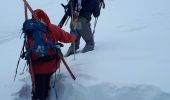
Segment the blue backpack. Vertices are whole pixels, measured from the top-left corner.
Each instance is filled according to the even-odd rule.
[[[56,45],[54,40],[52,40],[51,36],[50,38],[49,31],[47,25],[46,25],[40,21],[39,20],[29,19],[30,20],[26,20],[23,24],[24,41],[25,52],[22,54],[22,58],[25,58],[28,62],[31,58],[32,61],[48,61],[54,58],[54,57],[60,48],[57,46]]]

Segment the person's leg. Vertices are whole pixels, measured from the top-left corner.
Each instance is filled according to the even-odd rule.
[[[52,73],[48,74],[41,74],[35,75],[35,91],[33,91],[33,93],[32,100],[46,100],[46,99],[48,95],[48,91],[50,86],[49,87],[50,83],[50,80]]]
[[[50,83],[51,77],[53,73],[50,73],[46,75],[46,79],[45,83],[46,81],[45,88],[45,93],[46,99],[48,97],[50,88]]]
[[[80,40],[81,36],[77,36],[77,39],[72,43],[71,44],[66,54],[65,53],[65,57],[67,57],[71,55],[72,54],[74,54],[74,50],[75,48],[75,53],[79,48]]]
[[[35,75],[35,91],[33,91],[33,93],[32,100],[45,100],[45,88],[44,90],[45,84],[44,75],[42,74],[37,74],[39,75]]]
[[[81,25],[78,25],[82,27],[77,28],[78,33],[80,33],[80,34],[86,43],[86,44],[82,51],[84,53],[90,51],[92,51],[94,48],[94,40],[91,28],[91,24],[90,23],[86,18],[82,17],[80,17],[78,21],[80,23],[77,23]]]

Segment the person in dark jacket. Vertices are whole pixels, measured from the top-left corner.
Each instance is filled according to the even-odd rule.
[[[50,83],[50,79],[53,73],[58,69],[60,65],[60,61],[61,61],[59,57],[57,55],[55,58],[49,61],[40,61],[32,64],[32,71],[29,73],[33,75],[32,77],[34,77],[34,85],[32,90],[33,93],[32,100],[46,100],[46,99],[48,95],[48,91],[50,87],[49,85]],[[69,43],[75,41],[76,37],[76,36],[71,34],[67,32],[66,32],[59,27],[53,24],[51,24],[50,20],[46,13],[42,10],[40,9],[38,9],[34,11],[34,13],[38,18],[40,20],[46,24],[47,24],[48,28],[48,29],[50,32],[50,37],[53,38],[51,39],[56,41],[54,42],[61,41],[59,42]],[[31,42],[32,40],[30,39],[27,41]],[[31,60],[33,58],[32,56]]]
[[[98,17],[100,15],[100,11],[99,4],[98,0],[82,0],[82,9],[80,11],[78,18],[77,23],[75,28],[79,35],[76,40],[74,45],[74,43],[72,43],[67,52],[65,55],[65,57],[67,57],[74,53],[74,48],[75,50],[75,51],[79,49],[80,40],[81,36],[85,42],[86,43],[84,49],[83,47],[82,53],[83,53],[94,50],[94,46],[95,46],[94,40],[91,28],[91,24],[90,23],[92,14],[94,17]],[[75,45],[75,49],[74,47]]]

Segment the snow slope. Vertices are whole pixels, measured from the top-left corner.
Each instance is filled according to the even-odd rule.
[[[169,8],[170,0],[164,0],[106,0],[106,9],[103,10],[98,22],[95,35],[96,46],[94,51],[90,52],[84,54],[80,53],[76,55],[76,61],[73,56],[66,58],[66,60],[77,78],[74,82],[62,64],[61,71],[57,73],[56,83],[54,83],[55,79],[54,76],[51,82],[51,86],[56,85],[50,92],[49,100],[55,100],[56,97],[55,90],[57,91],[57,98],[60,100],[129,100],[170,100],[170,89],[169,87],[170,81],[168,77],[170,69],[170,45],[169,35],[170,29],[170,6]],[[24,20],[23,2],[20,0],[4,0],[0,5],[1,18],[0,33],[0,62],[1,60],[0,67],[1,73],[0,77],[1,81],[0,86],[0,100],[30,100],[31,84],[29,75],[27,71],[22,75],[19,74],[23,71],[24,62],[22,59],[18,72],[17,78],[15,82],[12,81],[15,73],[16,64],[22,44],[22,39],[19,39],[19,35],[22,24]],[[34,9],[41,8],[47,12],[52,22],[57,24],[63,15],[63,9],[60,5],[61,2],[66,2],[66,0],[29,0],[29,2]],[[64,54],[66,52],[69,45],[66,45],[62,50]],[[69,31],[68,25],[63,28],[68,31]],[[82,41],[80,51],[84,45],[84,41]]]

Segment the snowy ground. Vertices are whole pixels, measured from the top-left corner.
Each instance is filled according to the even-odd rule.
[[[56,89],[52,89],[50,92],[50,100],[55,100],[56,97],[55,90],[57,91],[58,100],[132,100],[170,100],[170,88],[169,86],[170,82],[169,77],[170,67],[170,33],[170,13],[169,0],[106,0],[106,9],[103,10],[98,22],[95,35],[96,46],[94,51],[90,52],[84,54],[80,53],[76,55],[76,60],[73,59],[73,55],[65,59],[77,78],[74,82],[62,64],[61,73],[57,72],[57,76],[55,86]],[[28,72],[26,72],[22,75],[19,74],[23,71],[24,61],[21,61],[16,81],[13,83],[13,79],[15,72],[16,65],[23,40],[19,39],[19,35],[24,18],[23,4],[22,0],[5,0],[0,5],[1,18],[0,33],[0,66],[1,73],[0,77],[1,81],[0,86],[0,100],[29,100],[30,96],[31,86],[30,78]],[[61,2],[65,2],[67,0],[28,0],[34,9],[41,8],[47,12],[53,23],[58,23],[64,13],[63,9],[60,5]],[[62,51],[65,53],[69,45],[65,45]],[[84,47],[84,42],[82,41],[80,50]],[[69,31],[68,25],[63,29]],[[52,79],[51,84],[53,87],[54,83],[54,79]]]

